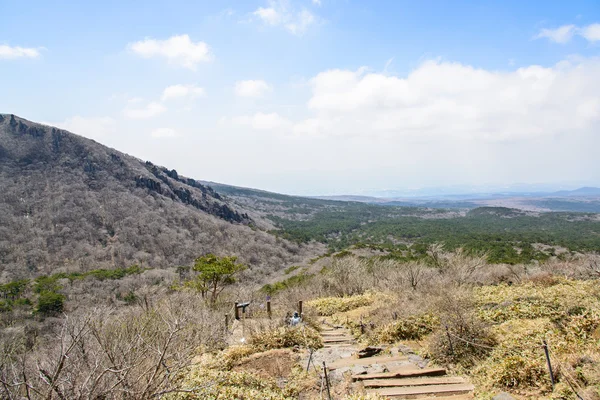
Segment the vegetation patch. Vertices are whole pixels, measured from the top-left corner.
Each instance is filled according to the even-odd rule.
[[[288,275],[289,274],[302,267],[295,265],[297,266],[291,266],[287,268],[284,270],[284,274]]]
[[[318,314],[322,316],[330,316],[340,312],[346,312],[360,307],[372,305],[376,297],[370,293],[363,294],[345,297],[332,297],[320,298],[307,302],[307,306],[311,307],[317,310]]]
[[[314,274],[303,272],[298,274],[277,282],[270,284],[265,284],[260,291],[268,295],[273,295],[284,290],[294,287],[300,286],[307,283],[314,277]]]
[[[419,340],[431,333],[439,326],[439,318],[431,313],[423,313],[425,314],[414,315],[391,322],[378,329],[374,333],[375,341],[382,343],[393,343],[402,340]]]
[[[549,392],[551,388],[542,341],[545,340],[548,344],[558,386],[563,398],[575,398],[572,388],[596,387],[596,395],[600,385],[600,354],[598,346],[600,336],[597,332],[600,326],[600,299],[598,281],[581,281],[559,278],[552,285],[545,279],[542,284],[536,280],[513,286],[504,285],[479,287],[474,291],[476,300],[479,304],[479,317],[496,324],[491,329],[498,341],[487,357],[472,370],[473,378],[484,388],[499,388],[530,391],[535,389],[543,393]]]
[[[318,331],[308,326],[304,326],[292,327],[284,326],[254,333],[251,337],[250,342],[253,347],[259,351],[264,351],[274,349],[298,347],[317,349],[323,347],[322,339]]]

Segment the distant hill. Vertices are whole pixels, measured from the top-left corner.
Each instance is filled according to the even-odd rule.
[[[578,189],[569,191],[560,191],[552,193],[545,197],[600,197],[600,188],[592,187],[583,187]]]
[[[12,115],[0,114],[0,250],[0,281],[32,276],[57,270],[85,270],[130,265],[136,263],[152,267],[165,267],[189,264],[195,257],[208,252],[237,255],[258,271],[266,272],[303,259],[308,248],[277,239],[255,227],[266,224],[257,215],[253,217],[209,186],[180,175],[175,171],[143,161],[67,131],[31,122]]]

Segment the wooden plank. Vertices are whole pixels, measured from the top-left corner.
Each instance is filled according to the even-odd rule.
[[[326,335],[321,337],[325,340],[329,339],[342,338],[353,338],[353,336],[348,334],[338,334],[334,335]]]
[[[326,336],[338,336],[347,335],[351,335],[349,331],[337,330],[339,331],[321,332],[321,336],[325,337]]]
[[[398,387],[409,386],[420,386],[431,385],[452,384],[465,383],[465,379],[463,377],[451,376],[453,377],[448,376],[444,377],[435,377],[388,379],[376,379],[363,381],[364,387],[367,388]]]
[[[352,337],[331,337],[329,338],[323,338],[323,342],[326,343],[344,342],[347,341],[354,341],[354,338]]]
[[[404,378],[409,378],[431,376],[441,376],[446,375],[446,370],[443,368],[436,368],[420,369],[412,367],[413,368],[405,368],[394,371],[381,373],[376,373],[360,375],[353,375],[351,379],[355,380],[381,379]]]
[[[387,362],[408,361],[408,357],[404,356],[375,356],[371,357],[359,359],[351,357],[347,358],[343,358],[332,363],[328,364],[328,368],[332,370],[343,367],[355,366],[377,364],[384,364]]]
[[[399,398],[408,396],[439,395],[465,394],[474,390],[474,386],[471,384],[464,383],[462,384],[434,385],[424,386],[401,387],[372,389],[366,392],[371,393],[376,393],[382,396],[394,398],[395,397]]]

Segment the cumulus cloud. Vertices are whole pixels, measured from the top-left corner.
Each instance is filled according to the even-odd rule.
[[[356,71],[337,69],[325,71],[311,79],[312,94],[306,106],[315,115],[294,124],[293,132],[306,135],[377,136],[407,140],[459,140],[492,142],[539,138],[550,139],[558,135],[567,135],[599,128],[600,100],[600,59],[592,59],[576,62],[564,61],[552,67],[530,66],[507,72],[490,71],[458,63],[435,61],[426,61],[405,77],[391,76],[362,68]]]
[[[174,129],[170,128],[156,128],[158,129],[154,129],[151,133],[152,138],[170,138],[177,137],[180,135]]]
[[[240,97],[250,97],[254,98],[261,97],[272,88],[263,80],[245,80],[236,82],[234,90],[236,95]]]
[[[91,117],[73,116],[61,122],[44,122],[45,125],[57,127],[88,138],[100,141],[105,140],[107,136],[116,132],[117,125],[115,119],[108,117]]]
[[[549,29],[545,28],[540,30],[540,31],[535,38],[547,38],[552,41],[558,43],[564,44],[571,40],[576,31],[576,25],[565,25],[554,29]]]
[[[579,30],[579,34],[589,41],[592,42],[600,41],[600,23],[595,23],[597,24],[592,24],[582,28]]]
[[[165,106],[157,102],[150,102],[143,106],[138,105],[144,101],[137,98],[129,101],[128,106],[123,110],[123,114],[126,118],[133,119],[146,119],[151,118],[163,113],[167,110]]]
[[[201,87],[194,85],[189,85],[175,84],[177,85],[172,85],[165,88],[161,97],[162,101],[166,101],[179,98],[186,98],[191,99],[204,96],[206,91]]]
[[[291,33],[297,36],[302,36],[308,29],[312,25],[316,22],[316,18],[311,12],[306,9],[297,10],[293,8],[288,0],[270,0],[268,7],[260,7],[251,13],[266,25],[273,26],[281,26]]]
[[[556,43],[564,44],[570,41],[576,34],[591,42],[600,41],[600,23],[596,23],[582,27],[578,27],[574,25],[564,25],[554,29],[541,29],[539,33],[535,37],[535,39],[546,38]]]
[[[40,57],[40,53],[39,49],[35,48],[27,48],[16,46],[12,47],[8,45],[0,45],[0,59],[7,59],[30,58],[36,58]]]
[[[135,42],[129,45],[130,50],[144,58],[150,58],[157,57],[167,59],[169,63],[193,70],[195,70],[199,63],[211,61],[213,57],[207,44],[201,41],[193,42],[187,34],[173,36],[165,40],[159,40],[150,38]]]
[[[286,130],[291,126],[291,122],[277,113],[264,113],[260,112],[250,116],[241,116],[233,118],[232,122],[237,125],[246,126],[256,130]]]

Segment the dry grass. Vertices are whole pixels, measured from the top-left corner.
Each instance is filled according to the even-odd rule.
[[[345,297],[332,297],[320,298],[307,302],[307,306],[316,309],[318,314],[322,316],[331,316],[335,314],[352,310],[361,307],[371,305],[374,301],[375,297],[372,293],[363,294]]]

